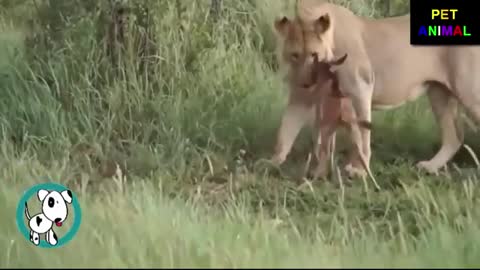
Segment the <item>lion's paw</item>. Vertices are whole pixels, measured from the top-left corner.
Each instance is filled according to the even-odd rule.
[[[269,160],[274,166],[278,166],[277,167],[284,163],[285,159],[286,158],[284,158],[279,155],[275,155]]]
[[[426,171],[429,174],[438,175],[438,166],[436,166],[429,161],[420,161],[422,162],[418,162],[416,166],[418,169]]]
[[[325,166],[318,166],[309,174],[309,178],[310,178],[313,180],[322,179],[326,179],[328,175],[328,168]]]
[[[367,172],[362,168],[357,168],[350,163],[345,166],[345,171],[346,171],[349,178],[355,178],[360,177],[358,178],[363,178],[367,176]]]

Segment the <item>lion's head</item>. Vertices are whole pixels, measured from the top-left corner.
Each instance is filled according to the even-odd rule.
[[[309,87],[313,85],[315,79],[312,75],[313,71],[313,65],[316,59],[319,61],[330,61],[334,59],[333,50],[333,39],[332,22],[329,14],[326,13],[312,19],[312,15],[303,11],[299,8],[299,16],[293,20],[286,17],[276,19],[274,23],[275,29],[279,36],[282,44],[281,55],[282,59],[289,67],[290,82],[301,87]]]

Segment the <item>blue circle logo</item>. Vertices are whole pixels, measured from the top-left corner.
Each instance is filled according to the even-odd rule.
[[[25,191],[18,204],[16,212],[16,219],[17,227],[22,235],[29,241],[36,246],[44,248],[57,248],[63,246],[74,238],[80,227],[82,215],[80,206],[77,198],[73,192],[64,186],[56,183],[46,183],[36,185]],[[74,209],[74,217],[72,225],[69,230],[63,237],[59,237],[54,230],[55,227],[60,227],[65,223],[70,223],[71,215],[69,212],[69,206]],[[31,197],[36,197],[41,210],[36,213],[30,213],[28,202]]]

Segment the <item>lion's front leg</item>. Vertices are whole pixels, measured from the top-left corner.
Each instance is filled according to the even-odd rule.
[[[356,116],[359,121],[363,121],[371,123],[371,108],[374,85],[373,73],[368,69],[351,70],[346,70],[342,72],[339,72],[339,81],[342,91],[351,99],[353,108]],[[370,167],[371,151],[371,133],[370,129],[362,128],[360,131],[361,135],[363,156],[364,156],[367,167]],[[356,165],[358,159],[356,158],[355,164],[348,164],[345,168],[350,177],[358,176],[359,172],[363,175]]]
[[[359,151],[363,151],[363,145],[362,134],[360,130],[362,128],[358,122],[357,118],[354,114],[353,108],[350,106],[350,117],[347,122],[348,128],[347,128],[349,135],[351,144],[351,148],[349,148],[348,156],[347,160],[348,160],[345,169],[350,172],[350,175],[354,174],[359,176],[363,176],[367,174],[366,168],[363,165],[362,161],[362,157]]]
[[[366,95],[356,100],[352,100],[359,119],[366,121],[371,122],[371,99]],[[366,165],[368,167],[370,166],[371,152],[371,131],[368,129],[361,129],[360,131],[362,143],[361,142],[363,154],[365,159]],[[355,162],[351,164],[347,164],[345,169],[351,177],[362,176],[362,178],[365,174],[365,170],[362,165],[356,166],[359,161],[359,154],[357,151]]]
[[[291,150],[294,142],[300,131],[305,124],[309,118],[311,113],[311,107],[301,103],[289,103],[284,114],[282,118],[281,125],[278,132],[277,137],[277,141],[275,147],[274,154],[271,160],[276,166],[281,165],[285,161],[287,156]]]

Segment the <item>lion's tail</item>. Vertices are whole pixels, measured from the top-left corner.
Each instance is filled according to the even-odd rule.
[[[31,218],[30,214],[29,213],[27,202],[25,202],[25,214],[28,220],[32,219]]]

